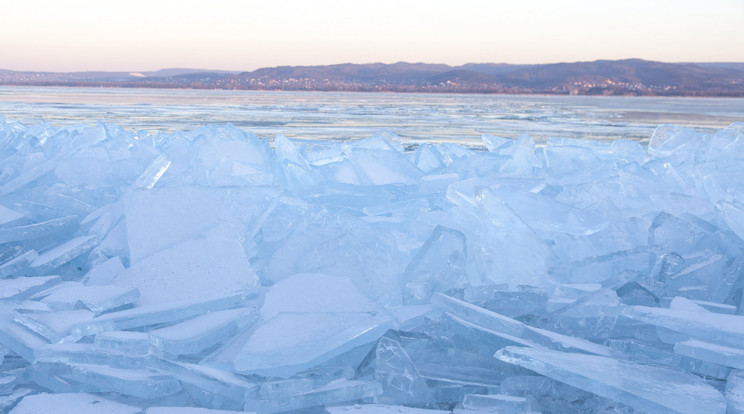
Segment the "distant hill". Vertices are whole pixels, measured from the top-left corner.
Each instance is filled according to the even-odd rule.
[[[248,72],[239,72],[193,69],[166,69],[150,72],[79,72],[69,73],[0,71],[0,84],[182,88],[282,90],[358,91],[449,92],[605,95],[706,96],[744,96],[744,63],[667,63],[633,59],[530,65],[515,65],[500,63],[471,63],[460,66],[437,64],[399,62],[392,64],[375,63],[367,64],[344,64],[313,66],[286,66],[263,68]]]

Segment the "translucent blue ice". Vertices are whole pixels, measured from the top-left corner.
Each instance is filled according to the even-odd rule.
[[[484,133],[481,148],[466,148],[452,143],[408,142],[387,130],[364,140],[325,141],[261,138],[230,125],[210,125],[191,131],[155,135],[104,124],[58,128],[45,124],[30,127],[0,119],[0,411],[19,413],[49,411],[137,413],[300,412],[462,413],[551,411],[556,412],[736,412],[744,407],[744,133],[741,122],[711,134],[670,125],[659,125],[647,145],[627,139],[603,142],[555,137],[539,143],[527,135],[512,139]]]

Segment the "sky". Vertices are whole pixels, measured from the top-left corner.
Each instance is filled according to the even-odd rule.
[[[245,71],[274,66],[407,61],[458,65],[470,62],[509,63],[548,63],[633,58],[670,62],[744,62],[744,0],[526,0],[510,1],[488,0],[360,0],[275,0],[271,1],[229,0],[4,0],[0,30],[0,69],[44,71],[144,71],[180,67]]]

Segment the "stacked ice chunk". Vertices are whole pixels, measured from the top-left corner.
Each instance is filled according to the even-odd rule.
[[[711,135],[662,124],[645,146],[632,141],[597,142],[554,138],[538,145],[526,135],[516,140],[484,135],[482,150],[444,143],[406,147],[390,132],[353,142],[296,141],[279,135],[271,143],[228,125],[155,136],[103,124],[62,128],[41,124],[30,127],[0,119],[0,411],[18,413],[47,411],[138,413],[282,412],[459,413],[492,412],[744,412],[744,124],[738,123]]]

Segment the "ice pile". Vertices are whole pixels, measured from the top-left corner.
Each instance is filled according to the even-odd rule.
[[[0,408],[15,413],[50,411],[131,413],[286,412],[374,413],[507,412],[743,412],[744,396],[744,123],[708,135],[669,125],[658,126],[647,147],[633,141],[598,142],[555,138],[539,145],[526,135],[515,140],[483,135],[484,151],[446,143],[406,147],[388,131],[356,142],[293,141],[279,135],[270,143],[229,125],[155,136],[107,125],[57,128],[44,124],[29,126],[0,120]]]

